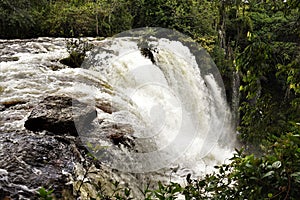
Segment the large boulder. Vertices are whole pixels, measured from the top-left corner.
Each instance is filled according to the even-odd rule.
[[[32,111],[25,123],[25,128],[32,131],[41,131],[45,130],[51,132],[55,134],[67,134],[75,136],[79,135],[78,134],[78,129],[82,130],[88,128],[92,122],[97,116],[95,108],[70,97],[60,96],[49,96],[40,102]]]

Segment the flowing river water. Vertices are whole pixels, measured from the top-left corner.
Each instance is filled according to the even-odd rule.
[[[69,68],[58,61],[68,56],[66,45],[67,38],[45,38],[17,40],[0,40],[1,57],[0,70],[0,104],[3,108],[8,105],[13,105],[21,102],[27,108],[17,109],[2,109],[0,124],[1,133],[14,130],[25,130],[24,124],[32,108],[36,105],[45,97],[51,95],[62,95],[70,97],[95,107],[97,112],[96,119],[88,129],[81,129],[82,123],[76,123],[79,137],[88,150],[98,159],[109,172],[107,177],[126,183],[135,188],[144,186],[148,180],[176,181],[184,184],[184,179],[188,173],[196,177],[212,172],[214,165],[224,163],[231,156],[235,141],[231,124],[231,116],[226,100],[221,78],[209,55],[201,48],[192,53],[190,49],[180,41],[161,37],[141,37],[129,35],[121,35],[114,38],[109,38],[99,41],[93,38],[85,38],[96,47],[87,53],[87,57],[80,68]],[[120,132],[111,135],[113,129],[121,130],[122,142],[111,141],[111,137],[117,137]],[[111,112],[106,112],[100,109],[104,105],[110,105]],[[139,189],[133,189],[133,193],[138,200],[140,195]]]

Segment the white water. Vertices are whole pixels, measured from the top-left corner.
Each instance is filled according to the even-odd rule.
[[[118,150],[107,148],[113,155],[109,161],[109,165],[122,171],[139,172],[155,171],[161,168],[179,165],[192,170],[198,175],[211,170],[212,165],[223,163],[231,154],[231,149],[234,143],[234,138],[231,138],[231,127],[230,114],[224,96],[223,89],[215,79],[214,74],[201,72],[201,67],[199,67],[194,56],[187,47],[183,46],[180,42],[163,39],[151,40],[151,45],[158,49],[158,53],[154,53],[155,64],[141,54],[137,44],[138,38],[114,38],[113,43],[93,52],[83,65],[83,67],[100,73],[103,79],[111,85],[119,93],[111,99],[113,105],[123,108],[121,112],[114,113],[112,117],[103,120],[111,120],[117,123],[131,124],[135,131],[133,135],[141,146],[136,149],[143,149],[142,153],[127,152],[120,156]],[[231,141],[225,145],[224,141]]]
[[[157,45],[159,52],[153,54],[156,61],[155,65],[141,54],[137,46],[136,41],[130,38],[116,38],[111,46],[109,40],[96,43],[104,49],[96,49],[85,62],[82,69],[75,69],[67,68],[56,61],[67,56],[67,52],[64,46],[64,39],[42,38],[36,41],[17,41],[7,44],[6,41],[1,41],[2,57],[11,56],[19,57],[19,61],[0,62],[0,71],[1,103],[16,101],[31,101],[33,105],[49,94],[66,95],[97,105],[106,102],[111,103],[118,110],[111,114],[103,112],[98,108],[98,119],[103,121],[98,128],[111,124],[130,125],[134,132],[130,137],[135,137],[137,153],[124,148],[115,147],[100,133],[96,132],[92,139],[96,139],[103,146],[108,147],[107,152],[111,153],[111,158],[107,162],[108,166],[127,172],[143,172],[156,171],[160,175],[173,173],[173,180],[181,181],[177,177],[183,177],[190,173],[196,176],[200,176],[213,170],[213,166],[225,162],[231,155],[234,139],[232,137],[230,115],[221,87],[213,74],[202,72],[190,50],[180,43],[163,39],[153,41],[153,45]],[[1,125],[1,131],[10,127],[23,128],[25,118],[10,116],[13,120]],[[60,67],[59,71],[53,71],[48,68],[53,65]],[[15,116],[25,116],[29,113],[19,113],[15,112]],[[80,133],[84,141],[87,133]],[[162,168],[162,172],[157,171]],[[152,173],[154,178],[156,173]]]

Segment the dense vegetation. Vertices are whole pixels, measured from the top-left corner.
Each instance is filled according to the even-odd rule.
[[[145,198],[174,199],[174,195],[181,193],[188,199],[205,199],[209,197],[213,199],[298,199],[297,193],[300,189],[300,42],[300,1],[295,0],[192,0],[71,0],[1,0],[0,5],[0,38],[22,38],[42,36],[60,36],[67,37],[88,36],[111,36],[117,33],[133,28],[151,26],[175,29],[191,37],[202,45],[213,57],[223,77],[229,102],[233,111],[241,142],[245,144],[246,149],[253,147],[246,153],[238,152],[232,159],[232,163],[228,165],[218,166],[220,173],[211,175],[199,181],[191,180],[188,176],[186,188],[174,183],[167,185],[160,184],[158,190],[147,193]],[[255,149],[256,156],[250,154]]]

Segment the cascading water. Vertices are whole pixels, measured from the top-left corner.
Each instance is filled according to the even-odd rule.
[[[230,115],[225,100],[221,81],[217,70],[208,54],[203,53],[203,49],[198,46],[201,58],[196,59],[195,55],[191,53],[190,49],[177,40],[171,40],[163,37],[170,35],[168,31],[165,35],[158,38],[145,34],[141,37],[137,37],[131,32],[130,36],[122,34],[105,45],[95,49],[83,64],[83,68],[91,70],[99,73],[99,77],[111,85],[118,94],[110,98],[112,105],[121,109],[109,116],[101,116],[101,121],[107,121],[131,127],[134,132],[128,136],[134,138],[135,146],[130,150],[116,148],[115,146],[103,144],[104,150],[96,152],[90,149],[99,158],[104,160],[112,167],[122,171],[131,172],[145,172],[154,171],[171,165],[180,165],[192,169],[203,167],[207,161],[212,160],[223,163],[227,155],[223,149],[231,143],[224,144],[230,136]],[[89,138],[84,142],[91,142],[95,146],[98,142],[97,136],[98,130],[92,139],[86,132],[81,133],[82,138]],[[221,148],[223,153],[219,156],[217,152]],[[143,51],[147,51],[149,55],[143,55]],[[202,60],[203,66],[199,66]],[[99,126],[106,126],[105,123]],[[96,92],[90,96],[95,96]]]
[[[145,177],[155,180],[168,180],[171,173],[173,181],[181,181],[189,172],[196,176],[200,176],[211,171],[215,164],[223,163],[231,154],[234,139],[232,135],[230,114],[225,100],[221,82],[216,68],[209,57],[202,48],[197,50],[198,54],[194,52],[183,42],[167,37],[170,33],[163,36],[157,36],[153,37],[149,34],[137,36],[136,32],[100,41],[91,40],[97,47],[89,53],[81,68],[73,69],[56,62],[67,55],[63,39],[42,38],[32,41],[1,41],[2,52],[1,57],[17,57],[18,59],[0,63],[1,70],[0,75],[1,102],[4,106],[9,102],[29,102],[27,106],[31,107],[47,95],[66,95],[87,103],[97,108],[97,119],[88,127],[78,121],[76,125],[80,138],[89,150],[104,164],[111,168],[117,169],[111,176],[116,179],[131,183],[133,187],[144,181]],[[6,112],[6,118],[12,120],[1,120],[1,131],[9,130],[11,127],[24,129],[24,122],[29,113],[20,111]],[[105,106],[109,108],[108,112],[103,111]],[[133,193],[138,196],[138,189]]]

